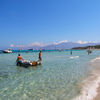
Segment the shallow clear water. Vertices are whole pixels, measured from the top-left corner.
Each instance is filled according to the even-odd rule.
[[[42,53],[43,57],[42,65],[36,66],[38,67],[33,67],[25,68],[16,66],[16,60],[18,53],[6,54],[1,53],[0,56],[0,100],[70,100],[79,94],[80,94],[80,86],[78,85],[82,80],[88,73],[91,69],[91,67],[89,64],[90,61],[96,57],[100,55],[100,51],[95,51],[90,55],[88,56],[86,51],[73,51],[73,55],[70,55],[70,51],[63,51],[61,52],[55,51],[51,52],[44,52]],[[38,52],[34,52],[26,53],[22,52],[24,53],[20,53],[22,57],[26,60],[34,61],[38,60]]]

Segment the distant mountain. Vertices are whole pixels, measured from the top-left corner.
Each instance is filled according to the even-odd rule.
[[[71,42],[64,42],[66,43],[53,44],[42,47],[40,48],[43,49],[47,49],[45,50],[50,49],[50,50],[53,49],[70,49],[76,47],[82,47],[89,46],[100,45],[100,43],[91,43],[83,44]]]
[[[62,42],[58,43],[55,43],[47,45],[46,45],[39,43],[34,43],[31,45],[25,45],[21,47],[21,46],[14,49],[22,48],[23,49],[36,49],[34,50],[39,49],[51,50],[58,49],[71,49],[77,47],[82,47],[91,46],[100,45],[100,43],[86,43],[82,44],[82,43],[68,42]]]

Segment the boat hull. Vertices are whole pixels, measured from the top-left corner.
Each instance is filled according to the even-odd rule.
[[[4,50],[3,53],[12,53],[12,51],[6,50]]]

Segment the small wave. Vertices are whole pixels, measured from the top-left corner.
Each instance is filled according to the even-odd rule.
[[[69,57],[72,59],[79,58],[79,56],[71,56],[73,57]]]
[[[96,62],[94,61],[100,60],[100,57],[96,57],[95,59],[91,60],[91,62]]]
[[[92,81],[88,80],[88,82],[86,79],[86,84],[84,84],[84,86],[82,90],[83,90],[80,96],[77,97],[73,100],[93,100],[97,95],[97,90],[99,86],[100,82],[100,77],[98,77],[94,80],[90,80]]]
[[[93,100],[97,95],[97,90],[99,86],[100,82],[100,72],[99,74],[100,71],[98,70],[99,71],[98,73],[96,68],[99,66],[96,64],[98,66],[93,66],[95,67],[89,75],[84,81],[83,79],[82,85],[82,89],[81,94],[74,99],[72,100]],[[94,64],[96,63],[94,62],[98,63],[96,61],[100,60],[100,57],[96,57],[96,58],[90,61]]]

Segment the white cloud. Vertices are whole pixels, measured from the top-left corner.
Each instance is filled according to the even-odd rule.
[[[65,40],[61,41],[52,43],[57,45],[63,43],[67,43],[68,41],[69,40]]]
[[[79,40],[78,42],[77,40],[77,43],[82,44],[87,44],[88,42],[87,41],[83,41]]]
[[[90,41],[87,43],[98,43],[100,42],[94,41]]]
[[[14,44],[11,44],[10,47],[14,47]]]
[[[35,42],[28,44],[24,45],[26,44],[22,45],[15,45],[11,44],[10,47],[24,48],[31,48],[37,46],[38,47],[42,47],[53,44],[56,45],[58,45],[62,43],[66,43],[70,41],[66,40],[63,40],[63,41],[56,42],[48,44],[41,43],[39,42]],[[78,40],[80,41],[75,42],[81,44],[94,43],[99,43],[96,41],[84,41]],[[73,43],[75,43],[74,41]]]
[[[38,42],[34,42],[29,44],[23,45],[16,45],[15,47],[21,48],[25,48],[37,46],[41,47],[49,45],[53,44],[52,43],[50,44],[46,44]],[[67,43],[68,41],[69,40],[65,40],[61,41],[53,43],[54,44],[58,45],[59,44],[63,43]]]
[[[29,45],[31,46],[41,46],[39,47],[45,46],[45,44],[37,42],[33,42],[33,43]]]
[[[83,41],[79,40],[78,42],[77,40],[77,43],[82,44],[93,43],[100,43],[96,41]]]
[[[24,48],[26,46],[24,45],[16,45],[16,47],[20,48]]]
[[[23,45],[18,45],[15,47],[24,48],[36,46],[42,47],[46,45],[45,44],[37,42],[32,42],[34,43]]]

